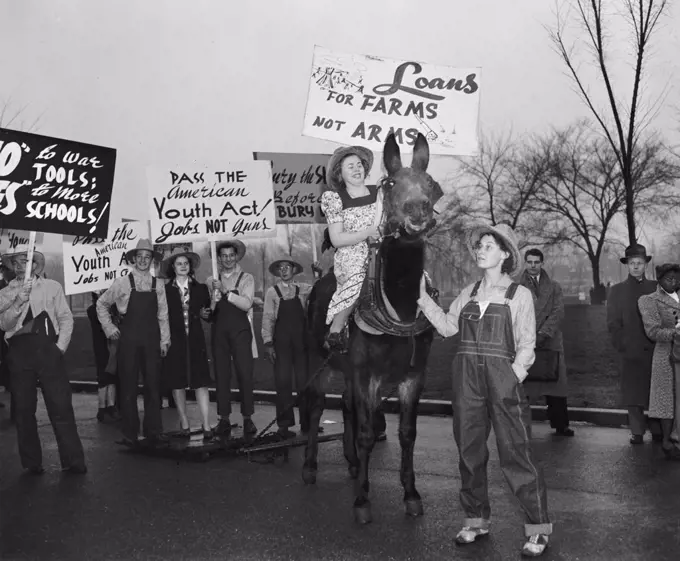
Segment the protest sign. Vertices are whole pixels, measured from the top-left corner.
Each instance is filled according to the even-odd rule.
[[[480,68],[458,68],[434,65],[408,60],[396,60],[364,55],[338,53],[319,46],[315,47],[302,135],[350,145],[360,145],[381,153],[386,138],[391,131],[404,152],[411,151],[419,132],[427,137],[431,154],[450,155],[474,155],[477,150],[477,135],[480,92]]]
[[[17,230],[9,228],[4,228],[0,230],[0,256],[26,250],[29,244],[30,231]],[[39,245],[43,243],[44,237],[42,233],[36,233],[36,244]]]
[[[152,243],[157,244],[248,237],[271,237],[276,235],[275,207],[273,201],[272,171],[270,162],[251,161],[238,163],[228,163],[218,168],[189,168],[177,167],[172,169],[153,167],[147,168],[149,208]]]
[[[148,224],[144,222],[132,222],[122,221],[111,228],[112,232],[109,238],[102,240],[94,240],[90,237],[65,239],[63,243],[64,286],[67,295],[106,289],[118,278],[126,276],[132,270],[125,258],[125,253],[136,247],[139,240],[148,237]]]
[[[114,149],[0,128],[0,220],[2,226],[30,231],[98,237],[103,238],[107,236],[116,154]]]
[[[274,201],[276,205],[276,218],[278,224],[304,223],[310,224],[327,222],[321,210],[320,198],[326,186],[325,177],[325,167],[331,155],[316,154],[276,153],[254,152],[255,160],[272,161],[274,192]]]

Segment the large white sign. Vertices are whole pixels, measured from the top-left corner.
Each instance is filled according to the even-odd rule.
[[[474,155],[477,151],[478,137],[477,133],[481,78],[481,68],[458,68],[434,65],[408,60],[396,60],[364,55],[340,53],[315,45],[306,111],[302,134],[347,145],[360,145],[381,153],[386,138],[391,131],[404,152],[411,151],[419,131],[428,139],[431,153],[443,155]]]
[[[76,294],[106,289],[118,278],[126,276],[132,270],[125,258],[125,253],[136,247],[140,239],[148,238],[148,226],[146,222],[133,222],[125,221],[112,226],[109,230],[109,238],[103,241],[90,238],[78,238],[64,239],[63,246],[64,286],[66,295]]]
[[[276,209],[273,199],[273,189],[271,161],[248,161],[237,163],[228,163],[219,168],[176,167],[171,169],[156,167],[147,168],[149,208],[152,243],[159,244],[253,237],[271,237],[276,235]]]

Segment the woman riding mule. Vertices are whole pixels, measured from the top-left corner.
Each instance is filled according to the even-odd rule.
[[[345,242],[353,235],[364,245],[348,257],[337,257],[347,245],[336,251],[335,274],[341,277],[336,295],[331,302],[328,319],[340,310],[338,293],[357,280],[349,280],[353,274],[362,280],[352,291],[357,305],[349,330],[348,355],[330,353],[329,366],[344,373],[346,389],[343,395],[344,451],[351,476],[356,479],[354,509],[357,523],[371,522],[371,507],[369,497],[368,466],[376,435],[374,419],[380,402],[380,389],[383,382],[397,384],[400,404],[399,438],[402,450],[400,477],[404,490],[404,504],[408,514],[417,516],[423,513],[421,498],[415,487],[413,453],[416,435],[417,406],[424,386],[425,367],[433,335],[432,327],[423,316],[417,317],[420,280],[423,274],[425,253],[424,237],[433,226],[433,206],[442,195],[442,189],[426,172],[429,161],[429,148],[424,136],[420,134],[415,142],[411,169],[402,166],[399,148],[393,134],[386,139],[383,157],[388,176],[381,181],[387,230],[395,233],[385,237],[367,268],[366,257],[370,254],[366,237],[376,233],[371,224],[377,214],[374,207],[361,207],[360,219],[345,218],[340,195],[332,191],[325,195],[330,236],[333,244]],[[323,403],[322,398],[311,416],[310,429],[302,475],[305,483],[315,483],[317,470],[319,409]],[[342,162],[349,150],[365,154],[355,148],[336,153],[329,163],[329,170],[338,169],[342,176],[360,183],[366,166],[354,152],[345,161],[347,168],[333,166],[333,161]],[[338,231],[345,225],[359,233]],[[312,314],[324,314],[324,309],[314,309]]]
[[[337,288],[329,306],[326,323],[331,325],[327,340],[330,349],[342,352],[346,350],[347,339],[345,333],[345,326],[359,295],[365,276],[366,263],[368,255],[368,241],[380,235],[376,218],[376,211],[380,204],[378,187],[374,186],[367,186],[365,182],[373,163],[373,155],[370,150],[357,146],[338,148],[329,160],[326,170],[326,179],[329,189],[323,193],[321,200],[322,209],[328,221],[330,238],[336,250],[334,257],[334,270],[337,283]]]

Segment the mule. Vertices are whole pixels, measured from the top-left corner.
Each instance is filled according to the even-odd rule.
[[[355,481],[354,515],[357,522],[363,524],[372,521],[371,505],[369,497],[369,463],[376,436],[374,426],[376,411],[381,402],[380,390],[383,383],[397,383],[400,408],[399,437],[402,452],[400,473],[406,513],[415,517],[423,514],[422,500],[416,488],[413,462],[418,404],[425,384],[425,368],[433,336],[433,328],[417,307],[425,259],[425,238],[435,225],[433,206],[442,195],[441,186],[426,172],[429,161],[429,148],[424,135],[418,135],[410,168],[402,166],[400,151],[394,136],[390,135],[385,142],[383,158],[387,176],[380,182],[384,192],[383,213],[387,234],[377,248],[371,248],[367,274],[357,306],[349,323],[349,349],[346,355],[334,354],[327,358],[329,367],[343,372],[345,383],[343,398],[344,452],[350,475]],[[327,276],[318,282],[310,299],[308,320],[312,330],[312,353],[324,355],[323,345],[326,313],[335,287],[334,279]],[[310,425],[302,474],[305,483],[315,484],[318,468],[318,431],[324,399],[317,385],[317,399],[310,412]],[[428,284],[428,291],[436,298],[436,292]]]

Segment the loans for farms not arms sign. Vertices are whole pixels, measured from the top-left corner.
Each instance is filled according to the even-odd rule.
[[[477,137],[480,85],[480,68],[457,68],[433,65],[406,60],[395,60],[363,55],[337,53],[316,45],[314,55],[307,104],[302,134],[348,145],[362,145],[380,153],[388,133],[394,132],[397,141],[405,151],[410,151],[420,131],[428,140],[431,153],[443,155],[474,155],[477,151]]]

